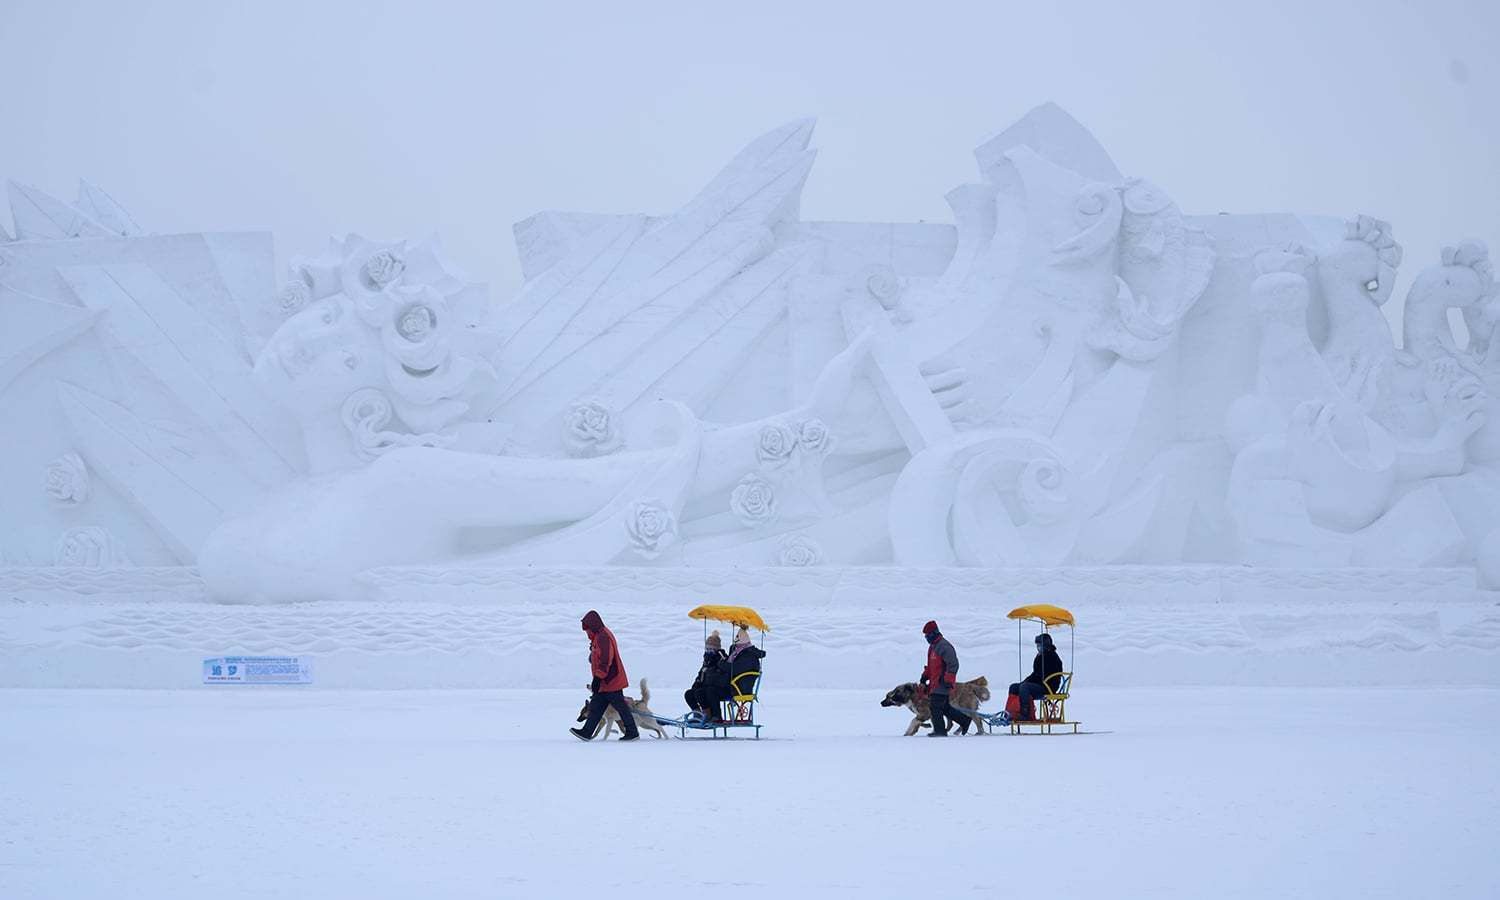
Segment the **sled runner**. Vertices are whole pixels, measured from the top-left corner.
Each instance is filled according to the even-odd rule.
[[[712,720],[694,712],[677,719],[655,717],[661,725],[679,728],[679,737],[687,738],[689,732],[708,732],[710,737],[717,739],[732,737],[735,730],[750,729],[757,740],[762,726],[755,720],[758,692],[762,679],[760,671],[747,671],[735,676],[730,682],[732,697],[719,703],[719,717]],[[706,637],[710,620],[759,630],[762,650],[769,627],[755,610],[744,606],[704,605],[689,611],[689,618],[703,620]]]

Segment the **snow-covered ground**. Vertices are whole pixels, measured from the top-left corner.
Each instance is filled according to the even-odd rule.
[[[1480,898],[1500,895],[1497,743],[1500,739],[1500,692],[1490,688],[1374,689],[1193,688],[1103,689],[1078,694],[1071,709],[1093,734],[1075,737],[902,738],[905,712],[878,707],[881,691],[768,690],[762,716],[769,726],[761,742],[579,743],[568,735],[582,691],[346,691],[315,688],[123,690],[0,690],[0,898],[142,898],[288,896],[316,898],[785,896],[1306,897]],[[678,710],[681,686],[662,683],[653,691],[658,710]]]

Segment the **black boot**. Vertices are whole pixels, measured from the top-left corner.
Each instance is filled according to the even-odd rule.
[[[589,741],[592,739],[591,735],[578,728],[569,728],[569,732],[582,741]]]
[[[948,724],[944,715],[947,703],[945,695],[940,702],[935,696],[930,701],[930,711],[933,731],[927,736],[932,737],[946,737]]]
[[[639,740],[639,731],[632,711],[624,699],[623,693],[615,692],[610,695],[607,704],[615,710],[620,725],[625,734],[619,739],[625,741]]]

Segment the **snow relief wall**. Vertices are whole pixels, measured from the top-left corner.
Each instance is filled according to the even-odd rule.
[[[812,122],[796,121],[754,140],[681,209],[663,216],[544,212],[515,226],[526,283],[515,298],[493,298],[446,259],[435,240],[376,241],[350,235],[277,273],[269,234],[148,235],[102,191],[85,184],[72,204],[11,184],[15,239],[0,233],[0,415],[8,434],[0,467],[0,580],[9,590],[140,591],[182,584],[228,603],[523,595],[558,583],[645,596],[667,584],[683,596],[736,584],[791,602],[801,595],[826,601],[843,587],[879,597],[962,590],[990,596],[1156,593],[1211,582],[1224,591],[1458,597],[1500,586],[1500,302],[1486,245],[1472,238],[1421,251],[1398,346],[1383,311],[1404,256],[1389,224],[1366,215],[1312,219],[1285,214],[1188,216],[1152,181],[1122,174],[1084,128],[1049,104],[976,149],[980,179],[948,193],[956,225],[802,222],[798,196],[813,167]]]

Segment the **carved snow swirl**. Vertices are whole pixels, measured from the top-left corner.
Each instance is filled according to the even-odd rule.
[[[1067,265],[1081,263],[1098,256],[1114,246],[1118,236],[1122,212],[1122,204],[1119,192],[1113,186],[1095,183],[1086,186],[1076,197],[1074,202],[1073,219],[1080,229],[1052,248],[1052,264]]]
[[[1066,514],[1069,503],[1066,472],[1061,462],[1054,458],[1038,458],[1027,462],[1018,477],[1016,488],[1023,507],[1032,521],[1047,523],[1058,521]]]
[[[356,449],[363,458],[371,459],[395,448],[412,446],[445,447],[452,443],[452,437],[438,434],[412,434],[386,430],[394,417],[390,400],[379,389],[367,388],[355,392],[348,397],[341,408],[341,422],[353,439]]]

